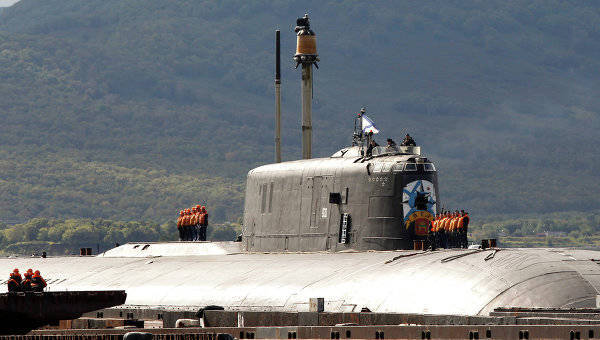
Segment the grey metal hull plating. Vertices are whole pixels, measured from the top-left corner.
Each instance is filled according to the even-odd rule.
[[[15,266],[23,271],[29,268],[40,269],[48,282],[51,291],[72,290],[127,290],[127,305],[152,306],[164,306],[192,309],[208,305],[221,305],[228,309],[289,311],[307,311],[309,297],[325,297],[327,311],[360,311],[364,306],[375,312],[437,313],[441,314],[486,315],[497,306],[540,307],[596,307],[596,298],[600,289],[600,267],[592,259],[600,259],[600,252],[594,251],[554,249],[503,249],[494,254],[494,251],[450,250],[430,252],[402,251],[386,251],[327,253],[237,253],[235,243],[224,243],[222,247],[208,243],[170,243],[166,244],[150,244],[146,258],[143,252],[128,244],[97,257],[19,258],[0,258],[0,270],[8,274]],[[5,291],[6,285],[2,284],[0,291]],[[454,259],[454,255],[466,255]]]

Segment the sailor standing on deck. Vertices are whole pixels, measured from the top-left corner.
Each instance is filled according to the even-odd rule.
[[[442,240],[443,248],[445,249],[449,248],[449,228],[450,216],[449,212],[446,212],[443,219],[442,220]]]
[[[199,215],[199,211],[196,207],[192,207],[191,211],[190,224],[190,240],[192,241],[197,241],[198,231]]]
[[[372,152],[374,148],[379,146],[379,144],[373,139],[371,139],[369,143],[369,145],[366,151],[366,156],[368,157],[372,156]]]
[[[401,146],[416,146],[416,144],[413,138],[408,134],[407,133],[404,139],[401,144]]]
[[[443,216],[442,213],[438,213],[437,217],[436,218],[435,228],[436,244],[438,248],[443,248],[442,242],[441,239],[441,231],[440,233],[441,225],[441,220]]]
[[[428,238],[429,244],[431,248],[432,251],[436,250],[436,240],[435,229],[436,221],[434,217],[434,220],[430,221],[429,227]]]
[[[11,274],[7,283],[8,285],[8,291],[11,292],[16,292],[21,291],[21,283],[22,279],[18,269],[16,267]]]
[[[450,242],[449,248],[455,248],[456,246],[456,232],[455,228],[456,220],[456,215],[455,213],[451,213],[451,216],[449,224],[450,235],[450,239],[449,244]]]
[[[468,213],[463,210],[462,211],[462,225],[461,242],[463,247],[466,248],[468,247],[468,235],[467,237],[468,230],[468,226],[470,219],[468,215]]]
[[[184,209],[184,214],[182,218],[182,233],[183,235],[182,240],[184,241],[188,241],[188,228],[189,218],[188,209]]]
[[[177,229],[178,227],[179,240],[182,241],[184,240],[184,232],[183,225],[184,211],[182,210],[180,210],[179,216],[177,220]]]
[[[394,139],[388,138],[387,141],[386,151],[389,152],[397,151],[398,150],[395,141],[392,140]]]
[[[201,214],[200,233],[200,241],[206,241],[207,237],[207,236],[208,214],[205,206],[201,206]]]
[[[191,213],[191,209],[186,209],[185,213],[184,222],[184,235],[185,233],[184,240],[187,241],[191,241],[191,227],[192,229],[191,222],[191,217],[192,217]]]
[[[201,205],[196,205],[196,218],[194,228],[194,241],[198,241],[201,240],[201,236],[202,214],[202,209]]]
[[[43,292],[44,288],[47,286],[46,282],[41,275],[39,270],[36,270],[32,277],[31,282],[31,286],[33,291],[36,292]]]
[[[31,282],[32,278],[33,274],[34,274],[32,269],[28,269],[26,273],[24,275],[24,279],[22,283],[21,284],[21,289],[23,292],[27,292],[32,291],[32,285],[31,287],[32,280]]]

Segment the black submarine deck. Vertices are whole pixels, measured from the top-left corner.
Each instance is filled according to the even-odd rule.
[[[0,334],[21,334],[41,326],[64,320],[77,318],[87,312],[124,304],[127,296],[124,290],[114,290],[112,291],[74,291],[52,292],[13,292],[0,294]]]

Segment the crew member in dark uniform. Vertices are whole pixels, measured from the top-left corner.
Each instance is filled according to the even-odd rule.
[[[366,151],[366,155],[367,157],[372,156],[372,151],[375,147],[379,146],[377,142],[375,140],[371,140],[368,147]]]
[[[24,279],[21,284],[21,290],[24,292],[28,292],[32,291],[31,281],[33,274],[34,274],[32,269],[28,269],[26,273],[24,275]]]
[[[397,151],[397,146],[394,140],[390,138],[388,138],[387,141],[386,151]]]
[[[416,144],[413,138],[408,134],[407,133],[404,139],[401,144],[401,146],[416,146]]]
[[[33,291],[36,292],[43,292],[44,288],[48,285],[47,284],[41,275],[39,270],[36,270],[32,277],[31,282],[31,286]]]
[[[431,250],[434,251],[436,250],[436,239],[435,224],[436,222],[435,217],[433,221],[430,221],[430,224],[428,228],[428,240]]]
[[[9,292],[17,292],[21,291],[21,283],[22,279],[18,269],[15,268],[11,274],[9,279],[7,283]]]
[[[468,226],[470,219],[468,215],[468,213],[463,210],[461,210],[463,216],[462,219],[462,235],[461,239],[463,247],[466,248],[468,247],[468,235],[467,237],[468,230]]]
[[[206,241],[207,237],[208,216],[208,214],[205,206],[201,206],[201,215],[200,234],[200,241]]]

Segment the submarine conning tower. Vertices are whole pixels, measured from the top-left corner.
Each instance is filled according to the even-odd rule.
[[[413,241],[427,238],[429,220],[435,216],[439,202],[436,168],[430,160],[421,155],[420,146],[378,146],[366,157],[364,143],[339,150],[330,157],[292,161],[261,166],[250,171],[247,176],[242,240],[244,249],[248,251],[324,251],[413,249]]]
[[[312,65],[319,61],[316,49],[316,39],[307,14],[296,21],[297,48],[294,57],[297,66],[302,65],[302,160],[265,165],[249,171],[247,176],[242,234],[243,249],[247,251],[321,251],[413,249],[413,241],[427,238],[430,224],[437,212],[438,200],[437,176],[434,164],[421,154],[420,147],[411,142],[410,146],[370,146],[374,134],[379,132],[366,116],[364,107],[355,119],[351,146],[343,149],[326,158],[312,159],[311,152],[312,126],[311,122],[312,74]],[[276,99],[276,141],[279,140],[278,128],[280,107]],[[276,84],[279,79],[278,62],[276,61]],[[276,59],[279,54],[278,41],[276,37]]]

